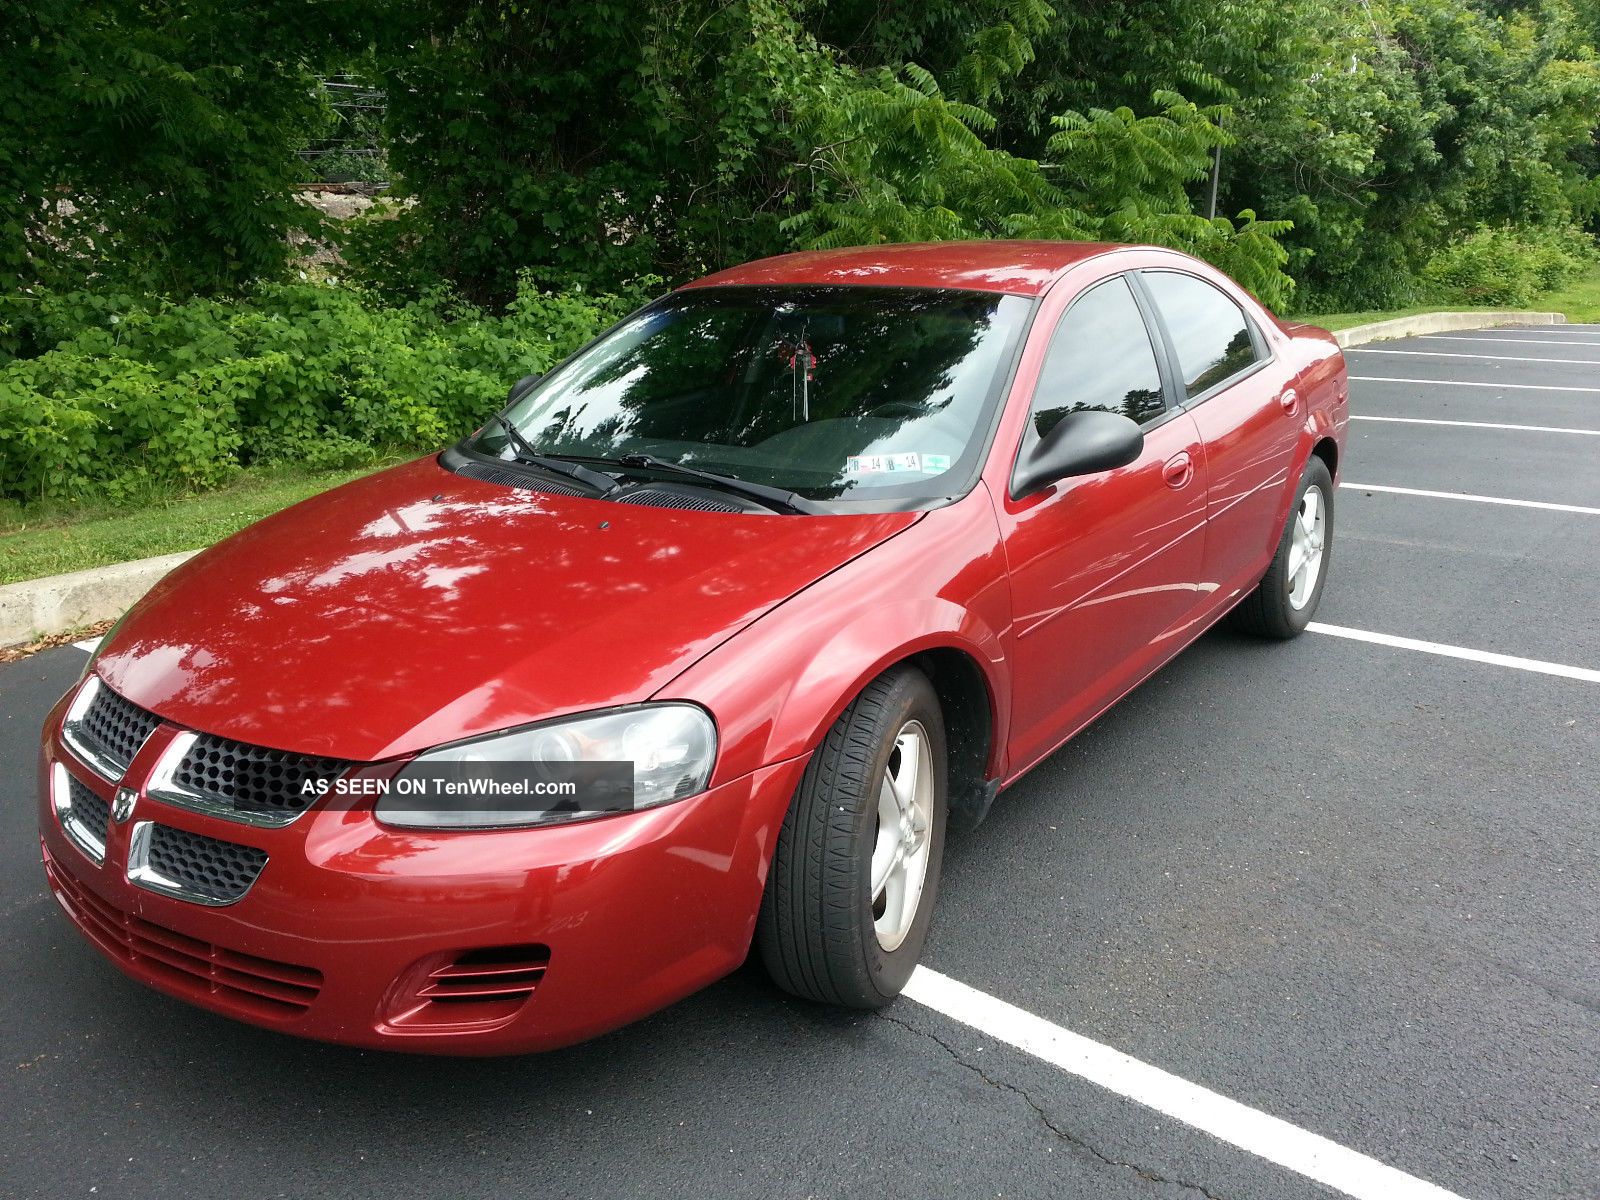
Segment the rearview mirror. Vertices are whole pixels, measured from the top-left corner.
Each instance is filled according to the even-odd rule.
[[[1067,413],[1048,433],[1025,452],[1013,472],[1012,495],[1018,499],[1060,480],[1109,470],[1134,462],[1143,451],[1143,432],[1137,424],[1124,415],[1100,409],[1084,409]]]
[[[509,390],[507,400],[508,404],[514,403],[528,393],[542,378],[542,374],[531,374],[523,377],[513,384]]]

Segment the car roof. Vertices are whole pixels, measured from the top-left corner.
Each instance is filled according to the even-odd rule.
[[[1039,296],[1067,269],[1087,259],[1135,247],[1114,244],[1064,241],[985,240],[932,243],[904,243],[792,253],[763,259],[720,271],[684,286],[688,287],[793,284],[820,284],[952,288]]]

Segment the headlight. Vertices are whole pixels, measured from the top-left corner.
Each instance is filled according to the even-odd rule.
[[[377,799],[376,816],[386,824],[410,828],[459,829],[524,827],[560,823],[651,808],[695,795],[707,787],[715,760],[716,732],[709,714],[692,704],[664,703],[570,717],[424,752],[402,768]],[[576,784],[575,794],[556,790],[564,781]]]

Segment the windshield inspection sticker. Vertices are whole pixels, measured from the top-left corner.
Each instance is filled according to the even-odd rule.
[[[935,474],[947,471],[950,467],[950,456],[946,454],[927,454],[916,452],[906,452],[893,454],[852,456],[847,458],[847,472],[853,474],[916,472]]]

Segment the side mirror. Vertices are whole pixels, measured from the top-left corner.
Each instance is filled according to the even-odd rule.
[[[523,377],[513,384],[509,390],[507,400],[508,405],[514,403],[528,393],[542,378],[542,374],[531,374]]]
[[[1012,494],[1019,499],[1063,479],[1111,470],[1135,461],[1143,451],[1143,432],[1137,424],[1124,415],[1098,409],[1085,409],[1067,413],[1047,435],[1032,446],[1019,461],[1013,473]]]

